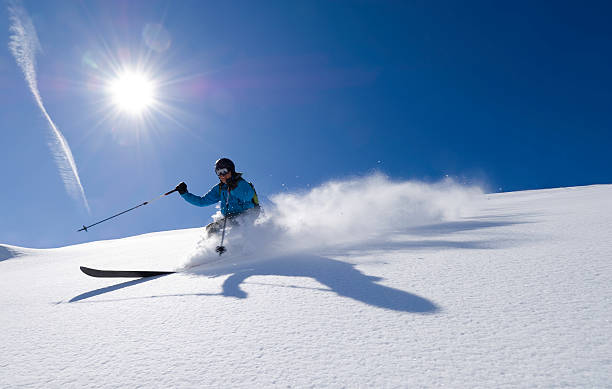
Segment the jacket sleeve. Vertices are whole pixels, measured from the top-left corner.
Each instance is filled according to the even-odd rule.
[[[216,203],[220,201],[221,199],[219,188],[219,185],[215,185],[208,193],[201,197],[194,195],[188,192],[181,195],[181,197],[191,204],[202,207],[211,205]]]

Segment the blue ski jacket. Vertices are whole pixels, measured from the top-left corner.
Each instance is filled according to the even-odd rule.
[[[211,188],[203,197],[197,196],[188,192],[181,195],[185,200],[191,204],[202,207],[211,205],[221,201],[221,213],[225,216],[235,216],[256,206],[254,199],[256,193],[252,185],[242,178],[240,173],[236,173],[235,186],[229,192],[229,201],[227,201],[228,191],[228,185],[220,183]],[[227,202],[227,210],[226,207],[226,200]]]

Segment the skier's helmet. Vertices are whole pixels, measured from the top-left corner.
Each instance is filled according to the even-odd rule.
[[[229,159],[227,158],[222,158],[218,160],[217,160],[215,164],[215,172],[217,175],[222,174],[227,174],[227,172],[231,172],[233,175],[235,172],[235,166],[233,162]]]

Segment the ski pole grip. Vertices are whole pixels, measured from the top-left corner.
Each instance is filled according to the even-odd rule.
[[[177,191],[177,189],[174,189],[164,194],[164,196],[166,196],[172,193]]]

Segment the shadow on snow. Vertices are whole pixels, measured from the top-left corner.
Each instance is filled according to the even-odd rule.
[[[200,293],[149,296],[151,298],[187,296],[222,296],[243,299],[249,296],[240,286],[249,278],[256,276],[310,277],[329,288],[303,288],[334,292],[339,296],[348,298],[376,307],[397,311],[427,314],[440,311],[433,302],[414,294],[379,284],[380,278],[366,275],[358,270],[351,264],[326,257],[302,254],[296,254],[275,258],[258,260],[254,258],[248,262],[233,264],[237,259],[231,257],[212,266],[204,264],[186,271],[189,274],[211,277],[216,277],[229,275],[222,285],[222,291],[216,294]],[[411,228],[408,233],[414,235],[449,234],[465,231],[507,226],[526,223],[522,221],[506,221],[472,220],[449,222]],[[386,242],[380,245],[388,250],[403,248],[436,248],[487,249],[495,248],[501,242],[462,242],[439,240],[438,241]],[[75,302],[152,280],[164,276],[158,276],[130,281],[84,293],[71,299],[70,302]],[[376,244],[364,242],[360,246],[367,246],[371,249],[376,248]]]
[[[76,302],[92,297],[96,296],[121,289],[156,279],[166,275],[160,275],[160,276],[141,278],[135,280],[124,282],[106,287],[83,293],[79,295],[72,298],[68,303]]]
[[[9,248],[2,245],[0,245],[0,262],[6,260],[19,256],[19,253]]]
[[[257,276],[271,276],[304,277],[311,278],[328,287],[330,291],[340,296],[348,298],[381,308],[404,312],[425,313],[432,313],[437,311],[438,307],[430,301],[422,297],[397,289],[378,284],[380,278],[365,275],[350,264],[337,260],[318,256],[304,255],[294,255],[259,261],[254,261],[226,271],[202,270],[194,269],[190,272],[203,275],[216,276],[231,274],[223,284],[221,294],[226,297],[247,298],[247,293],[241,289],[241,285],[250,277]]]
[[[475,230],[509,226],[530,223],[526,221],[517,221],[487,220],[474,220],[475,218],[470,218],[469,220],[465,220],[446,222],[420,226],[410,228],[403,231],[413,235],[422,235],[429,236],[433,234],[450,234],[458,232],[462,232]]]
[[[440,309],[432,302],[422,297],[397,289],[378,284],[380,278],[365,275],[350,264],[329,258],[305,255],[288,256],[221,267],[216,265],[214,269],[197,268],[191,269],[187,273],[201,276],[216,277],[230,275],[223,283],[221,292],[217,294],[201,293],[149,296],[153,298],[185,296],[220,296],[244,299],[249,295],[240,287],[249,277],[261,276],[309,277],[330,288],[303,288],[334,292],[339,296],[353,299],[375,307],[403,312],[422,313],[434,313]],[[98,289],[81,294],[68,301],[77,302],[96,296],[139,284],[165,276],[137,279]]]

